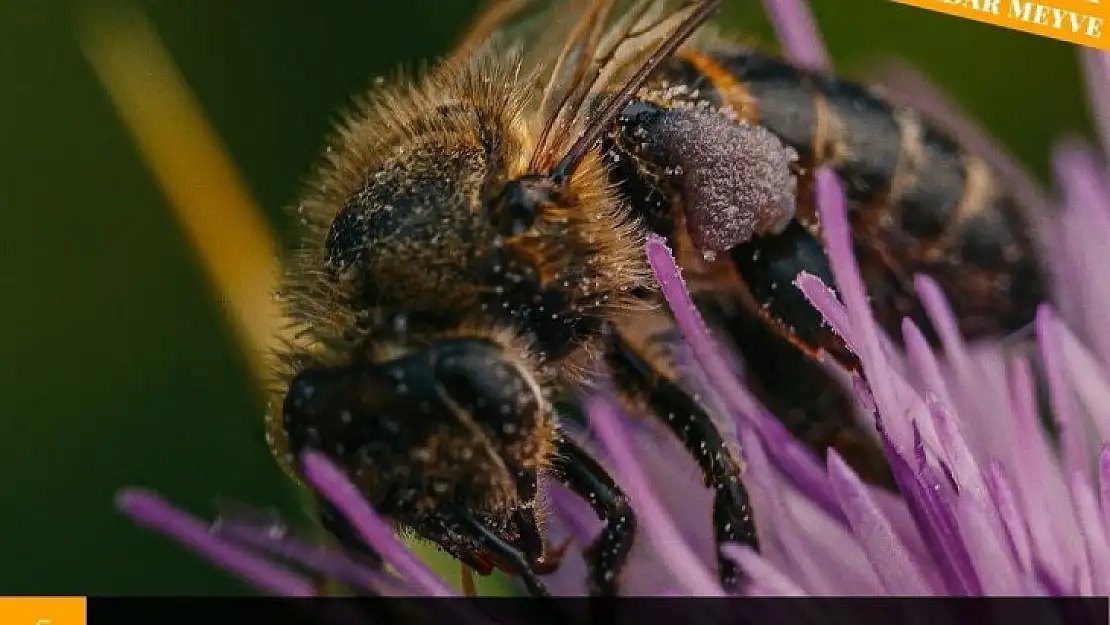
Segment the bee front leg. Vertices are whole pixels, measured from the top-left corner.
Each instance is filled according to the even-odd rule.
[[[758,550],[758,540],[749,496],[740,476],[740,467],[712,418],[672,376],[672,365],[663,354],[656,353],[654,358],[650,356],[652,344],[670,339],[670,333],[662,332],[642,336],[639,342],[616,331],[611,334],[606,359],[618,388],[632,400],[645,404],[679,439],[687,451],[697,461],[705,483],[715,491],[712,516],[717,544],[740,543]],[[722,585],[729,590],[737,588],[741,573],[731,560],[718,552],[718,573]]]
[[[584,553],[589,568],[588,589],[590,596],[615,596],[618,591],[618,580],[634,541],[637,523],[627,498],[606,470],[580,446],[563,435],[557,439],[552,469],[553,474],[574,493],[584,499],[604,523],[601,534]]]
[[[468,510],[458,510],[451,517],[452,524],[478,541],[486,552],[498,561],[500,567],[520,576],[530,594],[536,597],[550,597],[551,593],[532,568],[532,563],[525,553],[507,541],[495,531]]]
[[[558,569],[566,548],[569,542],[549,550],[541,533],[537,505],[538,486],[537,471],[529,470],[518,475],[518,492],[522,502],[512,513],[512,520],[518,531],[520,547],[530,564],[531,570],[541,575],[551,573]]]

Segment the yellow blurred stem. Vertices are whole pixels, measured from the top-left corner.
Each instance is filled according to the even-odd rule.
[[[143,14],[114,5],[112,14],[83,15],[78,27],[83,50],[172,206],[180,224],[203,265],[215,291],[232,314],[236,332],[251,354],[251,361],[259,377],[264,375],[262,356],[282,328],[280,311],[272,296],[278,275],[277,243],[271,229],[157,35]]]

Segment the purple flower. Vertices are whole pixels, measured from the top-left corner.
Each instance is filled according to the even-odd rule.
[[[1110,595],[1110,379],[1110,286],[1100,279],[1101,259],[1110,258],[1110,179],[1100,152],[1075,142],[1062,144],[1054,158],[1062,200],[1039,228],[1058,288],[1052,303],[1042,306],[1035,321],[1036,354],[1018,353],[1002,344],[966,345],[938,285],[923,276],[914,282],[942,341],[942,358],[929,349],[920,330],[907,320],[902,326],[905,354],[894,349],[873,319],[851,248],[842,187],[831,172],[817,173],[818,208],[840,299],[814,276],[802,275],[795,284],[860,358],[866,379],[851,380],[861,405],[871,410],[902,495],[866,486],[834,451],[823,464],[796,440],[737,381],[735,356],[724,351],[700,321],[665,242],[651,237],[645,253],[687,339],[690,366],[701,382],[702,397],[724,421],[742,451],[762,544],[761,554],[734,544],[725,550],[752,578],[744,592],[754,595],[917,596]],[[209,526],[144,491],[127,491],[119,497],[122,509],[139,522],[167,534],[269,594],[310,595],[320,590],[305,573],[321,574],[355,587],[391,595],[451,595],[455,592],[401,543],[332,463],[312,453],[302,458],[308,484],[348,517],[361,539],[389,562],[391,574],[368,567],[349,554],[321,548],[280,524],[231,517]],[[591,432],[573,433],[608,465],[631,499],[642,526],[621,588],[629,595],[720,595],[709,521],[710,497],[697,469],[672,435],[650,420],[628,419],[603,395],[587,403]],[[903,71],[896,86],[990,158],[1030,205],[1048,207],[1019,173],[972,128],[948,114],[943,103]],[[811,68],[827,63],[807,10],[798,0],[766,0],[788,54]],[[553,543],[567,537],[583,548],[601,528],[588,507],[556,484],[544,484]],[[1093,110],[1102,131],[1103,148],[1110,146],[1110,56],[1084,52]],[[573,548],[559,571],[547,578],[556,594],[583,595],[586,566]],[[1036,401],[1034,361],[1042,372],[1060,442],[1049,439]]]

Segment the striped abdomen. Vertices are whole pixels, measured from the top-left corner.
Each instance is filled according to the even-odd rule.
[[[1015,199],[1007,193],[986,163],[934,128],[912,110],[892,104],[865,87],[828,75],[797,69],[779,58],[756,52],[684,52],[672,59],[660,72],[659,80],[666,85],[687,87],[670,92],[732,109],[740,119],[766,127],[799,152],[799,217],[811,227],[815,223],[810,175],[816,166],[829,165],[837,171],[845,185],[858,260],[879,320],[896,339],[901,318],[908,315],[926,330],[931,329],[913,290],[913,275],[927,273],[942,285],[968,339],[1009,334],[1029,323],[1048,290],[1027,221]]]

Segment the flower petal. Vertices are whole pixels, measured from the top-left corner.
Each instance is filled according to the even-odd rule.
[[[1064,469],[1070,472],[1083,471],[1087,465],[1088,457],[1085,442],[1086,437],[1076,409],[1073,393],[1065,378],[1066,372],[1064,365],[1056,319],[1051,310],[1046,305],[1038,308],[1035,324],[1037,341],[1043,365],[1044,374],[1049,390],[1049,397],[1054,417],[1060,433]]]
[[[950,386],[945,380],[933,349],[929,346],[922,332],[912,320],[904,317],[902,325],[903,338],[911,368],[921,384],[920,390],[934,393],[949,405],[956,405],[950,393]]]
[[[952,472],[959,486],[961,494],[982,500],[987,496],[986,486],[976,461],[964,438],[956,419],[947,405],[934,395],[929,395],[925,399],[944,453],[943,461]]]
[[[1062,358],[1066,371],[1066,377],[1099,433],[1100,443],[1110,443],[1110,377],[1103,366],[1063,323],[1056,326],[1061,343]]]
[[[907,450],[912,436],[909,423],[914,420],[923,420],[925,407],[913,391],[892,372],[880,339],[880,332],[873,318],[864,286],[855,261],[847,218],[844,193],[840,183],[832,171],[822,168],[816,174],[817,202],[831,268],[851,323],[852,344],[861,361],[885,430],[893,443],[902,451]],[[894,414],[899,418],[887,418]]]
[[[1053,575],[1061,574],[1069,557],[1058,528],[1060,511],[1072,509],[1062,474],[1052,458],[1052,453],[1036,414],[1036,405],[1033,395],[1033,375],[1028,362],[1022,358],[1015,358],[1011,364],[1010,372],[1013,413],[1012,426],[1015,430],[1015,447],[1012,460],[1004,464],[1021,486],[1017,492],[1033,540],[1034,560],[1050,570]]]
[[[840,302],[835,291],[817,276],[806,272],[801,272],[794,281],[795,286],[800,290],[813,307],[819,311],[832,329],[854,352],[857,348],[852,342],[854,338],[851,329],[851,321],[846,310]]]
[[[391,527],[378,516],[341,470],[322,454],[315,452],[307,452],[302,459],[305,478],[320,495],[324,497],[340,511],[361,539],[373,549],[403,577],[430,596],[441,597],[452,597],[458,595],[423,563],[395,536]]]
[[[862,483],[834,450],[829,452],[829,469],[830,483],[852,528],[853,532],[870,559],[871,564],[888,593],[898,596],[928,596],[934,594],[924,576],[910,556],[904,544],[895,533],[889,521],[880,511]]]
[[[807,3],[802,0],[763,0],[764,9],[776,31],[776,37],[783,49],[784,55],[794,63],[802,67],[817,70],[829,68],[830,62],[821,37]]]
[[[806,593],[773,565],[756,552],[747,546],[735,544],[722,545],[722,552],[735,563],[761,586],[771,592],[770,596],[791,597],[805,597]]]
[[[1110,336],[1105,330],[1110,324],[1110,287],[1105,279],[1105,259],[1110,256],[1110,185],[1105,172],[1105,156],[1096,153],[1086,144],[1072,141],[1063,143],[1053,151],[1053,168],[1063,195],[1064,208],[1056,224],[1059,238],[1055,277],[1060,284],[1057,295],[1058,307],[1067,313],[1069,321],[1103,364],[1110,366]]]
[[[1004,527],[1012,554],[1022,573],[1027,574],[1032,572],[1032,563],[1031,542],[1028,525],[1019,510],[1013,489],[1004,466],[994,459],[988,468],[986,478],[988,491]]]
[[[1100,505],[1106,529],[1110,533],[1110,443],[1103,446],[1099,458],[1099,475]]]
[[[1082,473],[1075,473],[1071,482],[1072,496],[1076,506],[1077,520],[1086,542],[1090,579],[1090,592],[1098,597],[1110,594],[1110,543],[1100,517],[1097,502],[1086,475]]]
[[[813,596],[872,596],[881,590],[881,586],[866,564],[866,557],[855,540],[843,517],[833,518],[814,507],[807,497],[785,483],[775,469],[758,435],[748,426],[742,430],[743,449],[746,470],[745,480],[752,495],[763,557],[773,562],[781,562],[780,567]]]
[[[255,522],[230,518],[220,518],[210,528],[210,532],[217,536],[248,547],[264,551],[346,585],[374,591],[385,596],[416,596],[421,593],[410,587],[404,581],[359,563],[339,550],[331,550],[294,535],[287,526],[271,523],[261,525]]]
[[[884,436],[883,442],[893,473],[917,527],[924,539],[924,543],[938,570],[948,593],[957,596],[976,596],[982,591],[969,556],[957,530],[955,520],[939,489],[929,487],[937,481],[923,474],[930,471],[929,467],[923,462],[918,470],[914,470],[907,459],[897,452]]]
[[[121,492],[117,498],[117,506],[136,522],[170,537],[259,589],[272,595],[294,597],[310,597],[318,594],[312,581],[259,555],[211,533],[207,524],[176,508],[155,494],[140,489],[129,489]]]
[[[960,532],[982,587],[984,596],[1020,596],[1022,589],[1016,566],[1002,540],[1002,536],[995,527],[991,515],[991,510],[981,499],[961,494],[955,498],[955,515]]]

